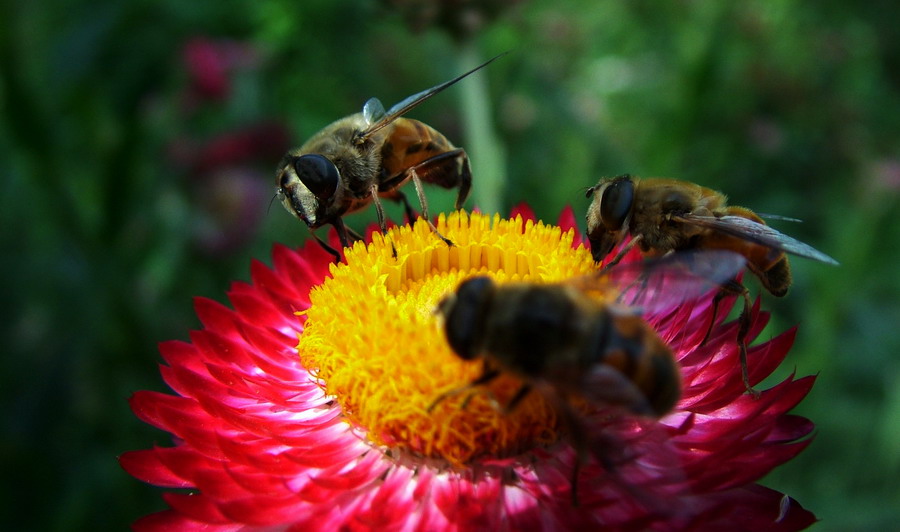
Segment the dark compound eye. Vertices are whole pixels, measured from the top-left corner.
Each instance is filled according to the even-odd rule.
[[[440,310],[445,313],[445,330],[449,345],[457,354],[461,358],[465,360],[475,359],[480,353],[483,342],[483,332],[486,312],[494,291],[494,283],[489,277],[475,277],[462,282],[457,290],[452,306]]]
[[[612,180],[603,192],[600,207],[600,214],[602,222],[606,229],[615,231],[621,229],[631,209],[634,198],[634,182],[627,176],[621,176]]]
[[[294,170],[301,182],[319,199],[327,199],[333,196],[337,188],[339,179],[339,172],[334,163],[322,155],[316,154],[309,154],[297,157],[293,161]]]

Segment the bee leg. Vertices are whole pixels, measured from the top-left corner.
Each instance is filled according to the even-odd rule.
[[[742,376],[746,391],[756,398],[760,397],[760,393],[751,386],[748,367],[748,348],[746,339],[751,323],[751,303],[748,290],[740,284],[742,290],[741,294],[744,300],[744,305],[741,313],[739,317],[739,328],[737,338],[739,347]]]
[[[460,150],[461,154],[460,156],[462,161],[460,174],[459,175],[459,185],[457,197],[455,204],[455,209],[460,210],[468,197],[472,183],[472,177],[470,165],[467,155],[463,150]]]
[[[428,212],[427,203],[421,181],[414,167],[408,170],[414,185],[422,210],[422,218],[427,222],[433,233],[437,236],[446,244],[451,247],[455,245],[453,242],[441,234],[433,223]]]
[[[333,256],[335,265],[341,263],[342,259],[341,254],[327,243],[320,238],[314,231],[310,230],[310,233],[316,242],[328,253]],[[337,229],[337,224],[335,224],[335,227],[338,233],[340,237],[341,231]]]
[[[389,239],[387,231],[387,228],[384,210],[378,195],[378,188],[377,184],[373,184],[370,188],[370,194],[373,201],[380,230],[383,236]],[[397,252],[393,240],[390,240],[393,259],[398,257]]]
[[[516,392],[503,409],[503,413],[507,414],[511,413],[520,402],[529,394],[531,390],[531,386],[528,384],[523,384]]]
[[[364,237],[358,233],[358,232],[347,226],[345,226],[346,229],[349,235],[353,240],[355,242],[364,240]]]
[[[461,209],[469,194],[472,184],[472,176],[470,164],[466,153],[460,148],[440,153],[423,161],[407,170],[413,179],[422,207],[424,219],[431,221],[427,213],[427,204],[421,189],[421,180],[447,189],[454,188],[458,189],[455,205],[456,210]],[[449,240],[441,236],[448,245],[453,245]],[[439,235],[432,225],[432,229]]]
[[[426,411],[429,413],[441,402],[451,397],[479,386],[487,383],[499,376],[502,372],[498,369],[485,366],[482,375],[466,385],[443,392],[429,405]],[[464,401],[460,408],[465,409],[471,399],[472,395],[469,395]]]
[[[573,507],[579,507],[578,494],[578,480],[581,467],[588,461],[588,443],[586,430],[578,415],[567,401],[557,393],[550,393],[547,397],[552,400],[554,408],[561,418],[563,425],[567,431],[570,443],[576,454],[570,481],[571,498]]]
[[[403,205],[407,219],[409,224],[413,224],[418,217],[418,213],[413,209],[410,203],[405,194],[398,190],[397,189],[396,194],[398,199]]]
[[[748,360],[748,348],[746,339],[751,323],[751,303],[748,289],[736,279],[722,285],[722,289],[715,296],[713,302],[713,316],[705,336],[700,345],[704,345],[708,340],[715,324],[719,305],[722,299],[730,295],[740,295],[743,299],[743,307],[738,319],[738,329],[737,340],[739,351],[742,381],[747,392],[758,398],[759,392],[751,386],[749,377]]]
[[[705,345],[709,339],[716,322],[718,314],[719,305],[722,299],[728,295],[732,295],[729,291],[724,289],[718,291],[713,300],[712,305],[712,315],[710,324],[703,339],[700,343],[701,346]]]
[[[379,196],[402,204],[407,221],[410,224],[414,223],[419,216],[417,212],[415,211],[404,193],[398,189],[396,183],[392,183],[388,186],[394,187],[387,190],[382,189]],[[382,183],[381,186],[384,187],[386,183]]]
[[[623,257],[636,245],[640,242],[641,238],[640,233],[631,239],[610,261],[605,263],[600,271],[600,274],[605,274],[613,267],[620,262]]]

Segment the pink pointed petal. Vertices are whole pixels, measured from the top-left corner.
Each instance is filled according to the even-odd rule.
[[[535,220],[534,210],[526,203],[522,202],[514,207],[511,211],[510,216],[511,219],[515,219],[517,216],[521,216],[523,220]]]
[[[158,457],[159,453],[168,451],[164,449],[155,448],[149,450],[129,451],[119,457],[119,463],[129,474],[148,483],[167,488],[187,488],[194,487],[191,483],[173,474]]]

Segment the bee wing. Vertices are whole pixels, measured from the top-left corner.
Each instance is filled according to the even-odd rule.
[[[605,299],[613,298],[616,303],[636,308],[638,312],[651,314],[669,310],[681,304],[697,299],[736,277],[745,268],[746,260],[742,255],[726,250],[693,250],[669,254],[661,257],[626,263],[619,263],[607,271],[602,270],[595,274],[579,277],[569,281],[583,291],[596,294]]]
[[[367,129],[360,133],[359,140],[361,142],[365,140],[373,134],[430,98],[466,77],[486,66],[508,52],[505,52],[494,57],[469,71],[450,80],[433,87],[410,96],[391,107],[388,111],[371,123]],[[366,106],[373,101],[374,97],[367,102]],[[366,116],[365,105],[363,114]]]
[[[759,217],[768,220],[774,220],[791,222],[796,223],[802,223],[803,220],[796,218],[779,215],[775,214],[763,213],[755,212]]]
[[[386,112],[382,104],[379,99],[373,97],[366,102],[363,108],[363,115],[365,122],[369,125],[373,124],[378,120],[385,116]]]
[[[802,242],[784,234],[768,226],[743,217],[733,216],[711,217],[692,215],[688,214],[674,218],[679,221],[712,229],[755,243],[802,257],[833,265],[840,265],[837,261],[831,257]]]
[[[606,364],[595,364],[583,376],[584,381],[580,391],[582,396],[595,406],[600,407],[622,407],[629,412],[650,417],[658,417],[646,397],[637,386],[637,385],[616,369]]]

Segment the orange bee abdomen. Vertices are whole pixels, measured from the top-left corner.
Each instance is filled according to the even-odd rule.
[[[609,335],[601,348],[603,352],[602,363],[609,365],[628,377],[646,397],[648,404],[655,415],[661,416],[670,411],[680,396],[680,375],[678,367],[670,349],[650,328],[639,316],[610,316],[612,323]]]
[[[433,128],[417,120],[404,118],[399,118],[393,125],[392,129],[382,148],[382,167],[386,176],[395,176],[420,163],[437,155],[456,149],[442,134]]]

